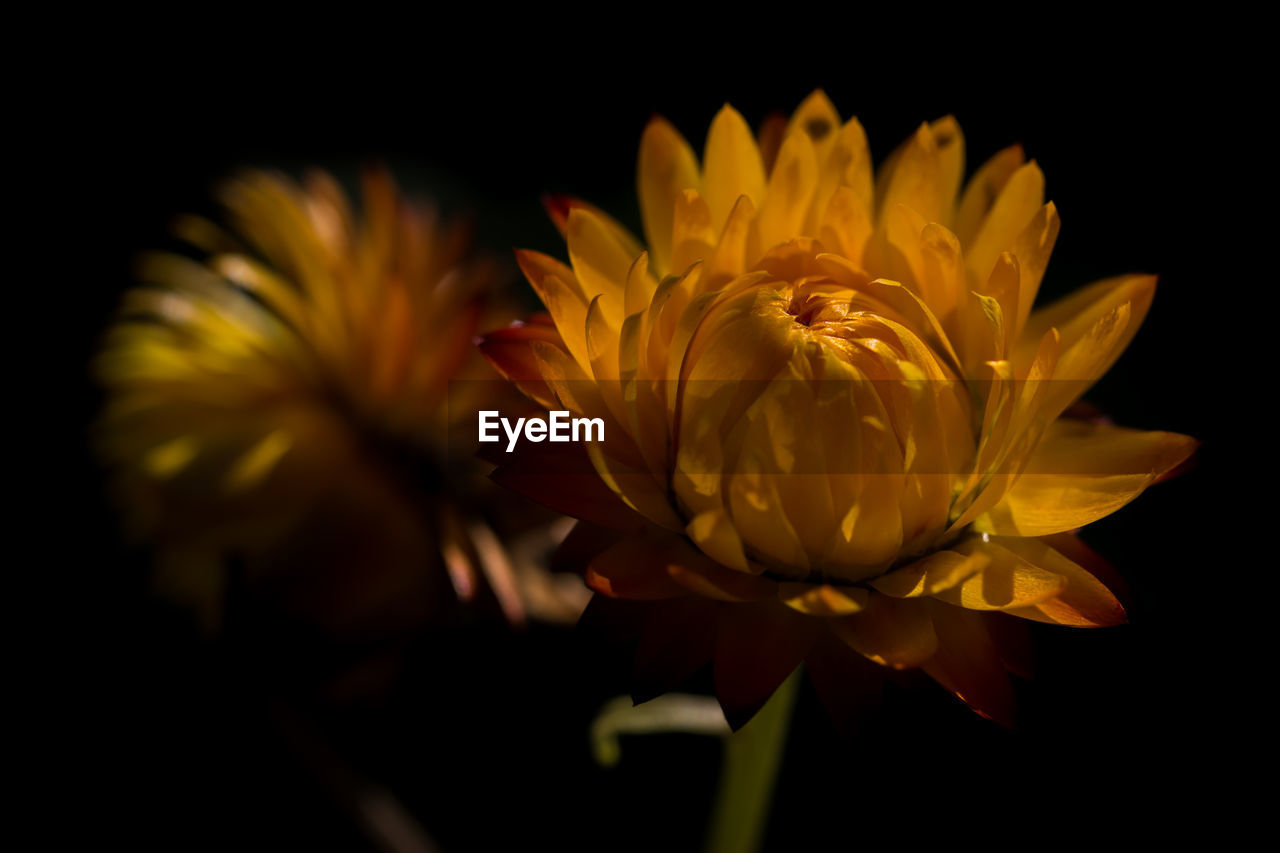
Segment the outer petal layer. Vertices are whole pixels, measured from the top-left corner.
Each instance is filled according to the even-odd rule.
[[[1026,469],[1006,496],[989,513],[979,526],[992,533],[1013,536],[1040,536],[1076,529],[1114,512],[1191,455],[1198,443],[1189,437],[1170,432],[1148,432],[1080,421],[1060,420],[1053,424],[1029,461]]]

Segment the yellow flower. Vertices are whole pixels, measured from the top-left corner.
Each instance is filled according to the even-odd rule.
[[[494,382],[457,382],[449,400],[450,381],[493,376],[471,342],[485,311],[493,323],[495,266],[470,254],[466,227],[442,222],[431,208],[402,197],[385,171],[373,171],[363,178],[363,208],[358,216],[333,177],[315,172],[303,186],[274,173],[250,172],[226,183],[221,192],[231,229],[192,217],[180,219],[175,229],[194,251],[146,256],[140,263],[141,286],[129,291],[95,365],[108,394],[97,437],[134,529],[158,547],[163,580],[211,612],[219,606],[225,560],[234,559],[259,580],[268,576],[332,630],[415,620],[441,600],[436,564],[445,563],[458,593],[470,596],[483,569],[509,615],[518,619],[522,609],[507,557],[474,508],[477,496],[447,475],[446,432],[450,414],[469,423]]]
[[[740,115],[726,105],[711,124],[701,163],[684,139],[661,117],[650,122],[640,143],[638,186],[648,250],[601,210],[564,200],[552,211],[568,242],[569,265],[530,251],[518,257],[551,318],[489,335],[482,347],[496,366],[543,404],[606,420],[605,442],[585,445],[591,465],[557,474],[529,459],[498,470],[497,479],[567,512],[617,530],[616,541],[590,559],[587,582],[604,596],[655,601],[643,628],[636,668],[644,695],[660,691],[710,657],[718,695],[732,723],[742,723],[803,659],[824,695],[839,699],[850,650],[882,666],[922,668],[978,711],[1006,722],[1012,710],[1007,676],[1016,648],[1002,646],[1010,616],[1079,627],[1123,622],[1122,606],[1090,570],[1100,563],[1070,532],[1117,509],[1186,458],[1196,443],[1185,436],[1064,419],[1062,415],[1119,356],[1144,318],[1156,288],[1154,276],[1128,275],[1093,283],[1058,303],[1031,311],[1060,226],[1039,167],[1016,146],[995,154],[964,184],[963,136],[952,118],[922,125],[873,175],[865,133],[857,120],[842,121],[825,95],[816,91],[784,125],[768,125],[758,142]]]

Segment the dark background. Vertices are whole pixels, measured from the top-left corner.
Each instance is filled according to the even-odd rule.
[[[95,53],[45,106],[53,167],[35,230],[52,241],[36,283],[52,299],[41,327],[43,349],[65,378],[30,395],[32,411],[53,413],[58,447],[28,508],[53,521],[29,570],[52,584],[40,594],[34,660],[42,775],[37,798],[54,813],[43,829],[178,848],[213,846],[365,847],[369,844],[334,793],[333,766],[386,786],[444,849],[697,847],[714,790],[720,746],[714,740],[671,735],[624,741],[622,764],[606,771],[592,762],[585,730],[598,706],[626,689],[621,651],[586,645],[570,631],[538,627],[516,636],[484,618],[458,620],[413,645],[394,693],[377,704],[311,708],[301,723],[277,701],[298,673],[257,653],[254,634],[211,643],[182,615],[147,592],[144,554],[122,544],[85,436],[100,399],[86,366],[139,250],[160,244],[174,212],[209,210],[209,188],[235,166],[327,167],[349,176],[361,162],[387,160],[408,189],[435,194],[449,211],[474,213],[484,245],[562,251],[537,199],[546,190],[579,194],[638,227],[633,175],[639,134],[651,113],[663,113],[699,148],[712,115],[728,99],[754,124],[823,86],[842,114],[861,118],[878,162],[921,121],[953,112],[964,127],[969,168],[1015,140],[1041,163],[1064,224],[1041,294],[1052,298],[1099,277],[1140,270],[1161,274],[1147,325],[1090,398],[1122,425],[1185,432],[1205,441],[1194,469],[1088,529],[1086,540],[1111,559],[1131,584],[1130,626],[1099,631],[1039,630],[1040,675],[1019,687],[1022,728],[1009,732],[979,718],[939,690],[890,688],[882,710],[854,744],[838,741],[808,685],[803,688],[768,835],[771,849],[852,848],[883,840],[991,839],[1029,845],[1041,838],[1161,838],[1219,826],[1220,754],[1231,753],[1238,697],[1223,668],[1238,652],[1225,627],[1221,529],[1207,519],[1226,486],[1221,452],[1226,391],[1206,350],[1222,353],[1205,314],[1230,292],[1215,264],[1226,251],[1222,184],[1240,182],[1235,156],[1252,120],[1221,95],[1236,82],[1227,68],[1189,70],[1176,44],[1085,42],[1023,58],[996,49],[957,49],[923,62],[920,47],[899,44],[813,59],[800,46],[689,65],[685,51],[660,40],[578,54],[559,41],[467,42],[446,54],[400,48],[277,54],[275,43],[245,38],[217,46],[125,47]],[[333,759],[316,772],[315,743]]]

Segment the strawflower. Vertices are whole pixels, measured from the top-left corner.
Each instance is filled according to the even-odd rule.
[[[481,347],[498,369],[544,406],[605,420],[605,441],[578,445],[523,444],[493,476],[503,484],[583,520],[564,546],[600,598],[643,603],[623,610],[638,641],[634,677],[637,698],[660,694],[711,661],[716,695],[732,725],[741,726],[802,661],[836,716],[852,713],[867,668],[922,669],[982,714],[1008,724],[1014,715],[1009,671],[1023,671],[1025,619],[1084,628],[1122,623],[1125,610],[1095,572],[1103,563],[1073,533],[1122,506],[1189,456],[1193,439],[1062,417],[1129,345],[1155,295],[1153,275],[1127,275],[1096,282],[1051,305],[1032,310],[1060,226],[1056,208],[1044,200],[1044,175],[1017,145],[995,154],[964,183],[964,136],[951,117],[922,125],[874,172],[859,121],[842,121],[825,95],[817,91],[785,122],[768,122],[758,138],[728,105],[712,121],[701,160],[668,121],[655,117],[640,140],[638,187],[647,248],[604,212],[582,201],[555,198],[550,209],[567,242],[569,264],[526,250],[518,261],[549,313],[487,336]]]
[[[246,172],[220,187],[227,227],[187,215],[174,225],[185,249],[147,254],[138,265],[139,286],[129,290],[94,367],[108,394],[95,436],[132,531],[155,549],[161,585],[194,605],[216,626],[230,572],[334,635],[394,632],[437,612],[451,585],[466,599],[488,584],[511,620],[524,619],[529,585],[535,601],[554,611],[557,599],[513,562],[489,524],[496,509],[449,456],[449,419],[473,419],[476,408],[502,400],[489,368],[471,345],[478,326],[514,316],[502,305],[499,267],[471,250],[468,225],[443,221],[430,205],[402,196],[385,170],[370,170],[362,178],[362,204],[356,208],[332,176],[315,171],[302,184],[270,171]]]

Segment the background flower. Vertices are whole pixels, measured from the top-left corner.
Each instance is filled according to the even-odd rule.
[[[204,218],[182,217],[174,226],[190,253],[151,253],[139,261],[140,286],[128,292],[95,366],[109,393],[98,429],[99,447],[115,476],[115,490],[136,534],[154,543],[163,585],[204,609],[205,620],[216,623],[231,570],[249,593],[336,636],[396,636],[446,608],[454,593],[470,599],[486,577],[507,618],[522,622],[527,605],[552,618],[574,619],[574,608],[532,564],[516,565],[489,524],[513,524],[512,539],[535,520],[504,512],[494,495],[472,486],[483,472],[449,446],[449,428],[474,420],[476,408],[503,399],[471,342],[482,317],[503,318],[500,267],[471,251],[467,224],[443,222],[433,208],[400,195],[386,171],[367,171],[358,212],[332,176],[314,171],[302,186],[275,173],[249,172],[222,185],[229,231]]]
[[[847,713],[847,666],[826,661],[855,653],[894,669],[921,667],[981,713],[1009,723],[1014,704],[1005,671],[1025,672],[1016,632],[991,613],[1074,626],[1113,625],[1125,617],[1113,594],[1087,569],[1101,562],[1068,533],[1115,510],[1188,457],[1196,443],[1185,436],[1059,418],[1118,357],[1144,318],[1156,287],[1151,275],[1103,280],[1033,314],[1032,305],[1059,230],[1039,167],[1015,145],[986,161],[962,189],[964,136],[951,117],[920,127],[873,176],[866,136],[856,119],[843,123],[824,93],[816,92],[785,122],[769,122],[757,141],[739,114],[727,105],[711,124],[701,166],[685,141],[661,118],[650,123],[640,144],[639,185],[648,252],[615,221],[589,204],[560,200],[552,210],[568,241],[569,267],[539,253],[521,253],[521,265],[551,317],[489,336],[484,348],[496,366],[542,403],[606,420],[606,442],[584,446],[599,480],[586,512],[574,492],[593,488],[590,475],[564,478],[527,461],[498,472],[499,479],[550,505],[623,533],[589,560],[587,582],[607,597],[665,602],[641,626],[637,667],[644,694],[665,689],[713,659],[717,695],[732,724],[743,723],[803,659],[838,715]]]

